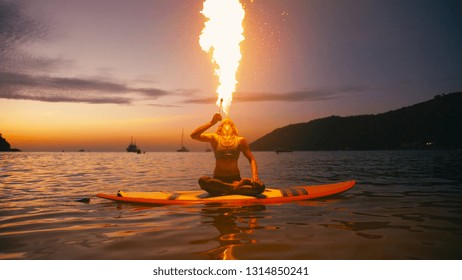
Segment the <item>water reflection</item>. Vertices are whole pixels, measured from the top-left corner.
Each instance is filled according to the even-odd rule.
[[[392,225],[391,222],[381,222],[375,221],[359,222],[336,220],[332,220],[336,223],[328,224],[320,224],[327,228],[333,228],[342,230],[346,230],[355,232],[357,236],[363,237],[369,239],[379,239],[383,238],[383,234],[375,234],[367,233],[364,231],[378,231],[382,232],[386,229],[402,229],[412,231],[411,226],[399,225]]]
[[[461,259],[462,233],[462,153],[458,151],[369,151],[365,152],[298,152],[281,155],[263,152],[255,153],[262,167],[260,174],[269,187],[283,187],[355,179],[358,183],[353,189],[336,197],[279,205],[256,206],[239,208],[197,205],[193,206],[152,206],[121,204],[92,198],[90,203],[74,202],[79,199],[92,196],[97,192],[114,193],[119,189],[130,191],[152,191],[197,190],[197,176],[210,168],[210,158],[202,153],[149,153],[141,156],[124,153],[30,153],[0,154],[0,259],[384,259]]]
[[[253,235],[256,230],[267,229],[271,227],[260,226],[259,221],[265,217],[261,214],[267,209],[264,205],[256,205],[252,206],[247,206],[239,208],[226,208],[204,207],[201,212],[201,223],[207,225],[211,225],[216,228],[219,234],[217,236],[207,239],[201,239],[192,241],[191,244],[201,244],[211,242],[218,242],[218,247],[206,251],[200,252],[198,254],[208,259],[218,259],[225,260],[238,259],[235,255],[235,247],[244,246],[257,243],[257,239]]]

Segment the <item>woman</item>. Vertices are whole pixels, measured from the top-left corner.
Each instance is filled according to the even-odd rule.
[[[228,118],[223,120],[215,133],[206,133],[204,132],[222,120],[222,115],[216,112],[211,121],[199,127],[191,133],[191,138],[203,142],[209,142],[213,149],[215,155],[216,161],[213,178],[205,176],[199,179],[199,184],[202,189],[213,195],[240,194],[247,195],[257,195],[263,192],[265,188],[264,184],[260,180],[258,176],[258,170],[256,161],[252,153],[246,140],[242,137],[238,136],[238,132],[236,127],[232,121]],[[252,178],[247,178],[241,179],[240,172],[238,166],[238,159],[241,151],[249,161],[252,173]]]

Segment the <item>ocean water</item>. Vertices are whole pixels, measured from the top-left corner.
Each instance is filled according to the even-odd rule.
[[[357,180],[356,186],[347,192],[331,197],[296,203],[247,207],[235,207],[196,205],[188,206],[155,206],[151,207],[118,203],[94,197],[97,192],[114,193],[119,189],[130,191],[197,190],[197,177],[211,174],[214,164],[213,153],[148,153],[144,154],[114,153],[0,153],[0,259],[283,259],[361,259],[432,259],[462,259],[462,151],[354,151],[348,152],[298,152],[277,154],[272,152],[255,152],[262,179],[268,187],[282,187],[319,184],[350,180]],[[249,164],[241,157],[240,164],[242,176],[250,176]],[[91,197],[90,203],[75,202],[84,197]]]

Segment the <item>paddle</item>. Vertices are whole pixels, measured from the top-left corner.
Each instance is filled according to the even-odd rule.
[[[88,203],[90,203],[91,197],[85,197],[87,198],[83,198],[75,200],[75,202]]]

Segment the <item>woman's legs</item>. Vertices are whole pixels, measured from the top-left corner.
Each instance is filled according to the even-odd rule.
[[[242,195],[255,196],[260,194],[265,190],[265,186],[262,182],[262,184],[253,183],[251,179],[249,178],[245,178],[238,182],[237,188],[233,191],[233,194],[238,194]]]
[[[239,180],[231,182],[233,183],[223,181],[218,178],[213,178],[206,176],[199,178],[199,184],[201,188],[206,191],[212,195],[222,195],[237,194],[254,196],[259,194],[263,192],[265,188],[265,184],[258,184],[252,183],[251,178],[246,178]]]
[[[212,195],[223,195],[231,193],[234,189],[234,187],[232,183],[227,183],[217,179],[206,176],[202,176],[204,177],[199,178],[199,184],[201,188],[202,189],[206,191]]]

